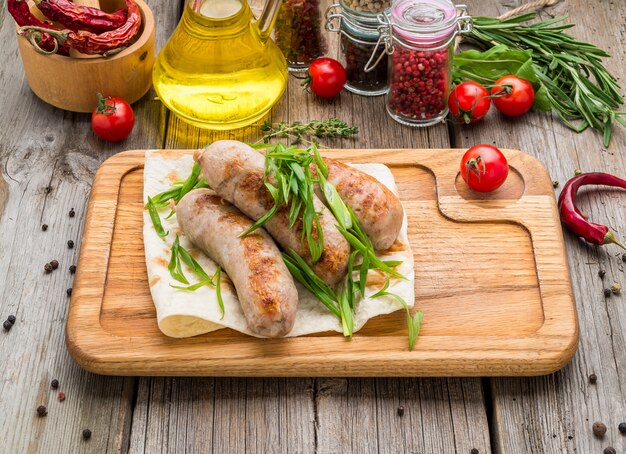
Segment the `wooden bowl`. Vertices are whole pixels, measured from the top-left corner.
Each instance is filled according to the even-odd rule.
[[[44,55],[36,51],[26,38],[18,35],[18,44],[29,86],[38,97],[47,103],[62,109],[77,112],[91,112],[97,106],[96,93],[123,98],[130,103],[137,101],[149,90],[152,84],[152,69],[155,58],[155,26],[152,12],[143,0],[136,0],[142,14],[142,24],[137,37],[129,47],[111,57],[89,56],[91,58],[76,58],[58,55]],[[102,10],[111,11],[115,9],[114,0],[101,0]],[[39,14],[38,10],[31,5],[32,12]]]

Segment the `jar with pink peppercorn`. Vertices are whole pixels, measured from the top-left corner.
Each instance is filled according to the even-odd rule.
[[[465,6],[452,4],[450,0],[400,0],[393,3],[392,7],[379,16],[380,26],[380,38],[390,56],[388,64],[388,77],[389,89],[386,99],[386,109],[390,116],[400,123],[411,126],[428,126],[444,120],[448,112],[447,99],[450,88],[451,71],[455,37],[460,33],[469,33],[473,24]]]

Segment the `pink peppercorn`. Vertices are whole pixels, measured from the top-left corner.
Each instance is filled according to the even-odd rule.
[[[417,51],[399,46],[391,56],[390,87],[387,103],[388,110],[394,115],[407,120],[426,120],[441,115],[446,109],[448,70],[449,48],[432,51]],[[411,65],[410,61],[414,61],[418,63]]]

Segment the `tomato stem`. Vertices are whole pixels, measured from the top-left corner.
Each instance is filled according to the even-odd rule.
[[[469,159],[465,164],[468,174],[473,173],[477,178],[480,182],[481,174],[486,174],[486,166],[485,161],[481,154],[475,158]]]
[[[97,99],[98,103],[97,106],[96,113],[103,114],[108,116],[114,114],[117,109],[115,101],[108,97],[105,98],[101,93],[97,93]],[[112,101],[113,102],[112,106],[108,101]]]

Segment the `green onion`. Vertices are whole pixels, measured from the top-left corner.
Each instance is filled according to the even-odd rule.
[[[282,256],[287,267],[294,277],[312,293],[332,313],[340,320],[341,316],[337,301],[337,296],[331,288],[313,272],[306,262],[294,251],[290,250],[290,255],[283,253]]]
[[[341,315],[341,320],[343,331],[344,337],[352,337],[354,326],[353,313],[353,309],[350,305],[350,294],[353,294],[351,286],[347,281],[341,287],[339,296]]]
[[[198,163],[194,163],[191,174],[185,181],[181,187],[179,192],[175,198],[177,204],[187,193],[191,191],[198,182],[198,178],[201,172],[201,169]]]
[[[165,232],[161,222],[160,217],[152,199],[148,197],[147,207],[149,212],[149,214],[156,232],[161,239],[165,238],[169,232]]]
[[[218,302],[221,312],[221,316],[220,320],[224,318],[225,311],[224,304],[221,293],[221,266],[218,266],[215,273],[214,278],[214,279],[216,283],[216,294]]]
[[[187,286],[178,286],[170,284],[171,287],[179,290],[193,292],[206,285],[207,286],[213,286],[215,285],[213,281],[211,280],[204,280],[206,281],[201,281],[195,284]]]
[[[172,248],[172,256],[168,268],[171,274],[176,279],[189,285],[180,268],[180,259],[191,268],[195,275],[199,277],[201,281],[195,284],[186,287],[171,285],[173,288],[184,291],[194,291],[206,285],[216,287],[216,294],[221,313],[221,319],[223,319],[225,312],[224,304],[221,293],[221,266],[218,266],[215,273],[212,277],[207,274],[202,267],[191,255],[185,248],[179,245],[179,239],[178,235]],[[181,276],[184,280],[179,279]],[[179,275],[177,270],[179,270]]]
[[[205,272],[201,266],[191,255],[186,249],[181,246],[178,246],[179,255],[183,262],[203,281],[211,281],[212,283],[212,278]],[[215,285],[213,282],[211,285]]]
[[[185,284],[190,284],[186,278],[183,273],[180,262],[179,249],[179,239],[178,235],[177,235],[172,247],[171,252],[171,256],[170,261],[168,265],[168,269],[172,277],[176,280]]]
[[[419,334],[423,317],[422,311],[418,311],[411,317],[409,305],[399,295],[386,291],[390,284],[389,278],[387,275],[386,281],[382,289],[381,289],[370,297],[373,298],[377,298],[383,296],[390,296],[400,303],[406,311],[408,330],[408,339],[409,351],[412,351],[414,347]]]

